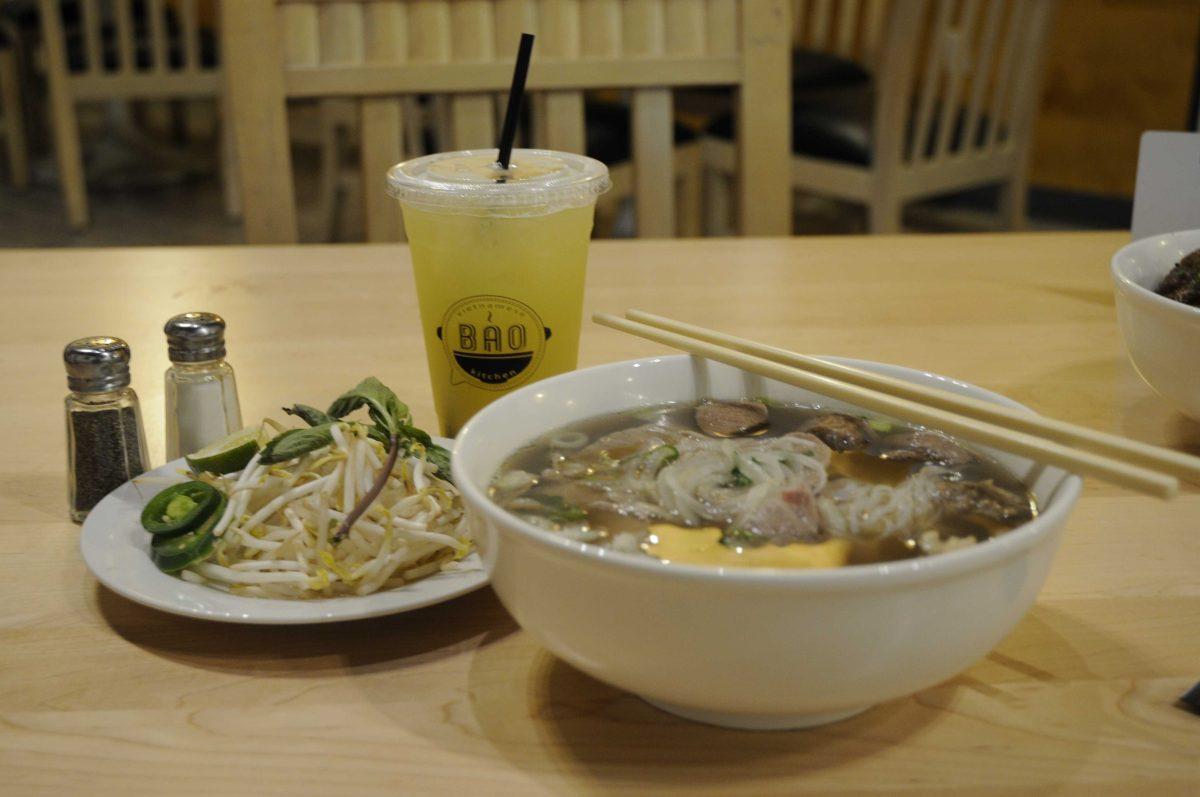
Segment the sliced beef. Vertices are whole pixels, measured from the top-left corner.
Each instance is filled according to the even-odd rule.
[[[756,401],[714,402],[701,403],[695,410],[696,425],[706,434],[716,437],[733,437],[751,434],[765,430],[769,422],[768,409],[763,403]]]
[[[929,430],[913,430],[891,435],[880,441],[877,454],[882,458],[894,461],[909,462],[926,462],[949,467],[958,467],[972,461],[975,457],[968,451],[943,434]]]
[[[989,480],[975,482],[944,481],[939,483],[938,491],[944,502],[943,513],[948,516],[977,516],[1008,524],[1020,523],[1032,519],[1033,513],[1029,497],[1000,486]]]
[[[870,428],[863,419],[840,413],[827,413],[807,420],[801,425],[800,430],[811,434],[836,451],[845,451],[858,450],[866,447],[870,441]]]
[[[745,529],[759,536],[763,541],[781,545],[798,542],[807,543],[820,541],[822,537],[819,527],[819,515],[812,492],[804,487],[784,492],[762,503],[744,522]]]
[[[648,451],[658,446],[673,444],[681,438],[681,430],[652,424],[623,429],[601,437],[589,444],[571,457],[575,461],[588,462],[606,459],[613,460],[621,460],[636,454]]]

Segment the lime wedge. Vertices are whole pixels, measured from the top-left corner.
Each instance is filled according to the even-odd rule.
[[[206,472],[220,475],[242,470],[259,449],[260,428],[256,427],[248,427],[214,442],[197,452],[184,457],[190,468],[197,473]]]

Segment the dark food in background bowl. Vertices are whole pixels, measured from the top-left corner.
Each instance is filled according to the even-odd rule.
[[[1194,307],[1200,307],[1200,250],[1196,250],[1185,256],[1176,264],[1156,289],[1157,294]]]

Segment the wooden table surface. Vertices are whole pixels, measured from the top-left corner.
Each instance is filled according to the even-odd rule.
[[[639,793],[731,794],[932,793],[1200,794],[1200,718],[1171,705],[1200,675],[1200,495],[1194,487],[1170,504],[1091,482],[1071,519],[1048,584],[1032,612],[998,648],[956,679],[838,724],[797,732],[736,732],[683,722],[554,660],[515,625],[489,590],[406,615],[325,627],[240,627],[183,619],[140,607],[100,588],[82,564],[65,500],[61,347],[77,335],[114,334],[129,340],[153,458],[163,462],[162,373],[167,364],[161,325],[173,313],[201,308],[223,313],[248,421],[296,400],[320,405],[362,376],[375,373],[413,405],[418,422],[434,423],[407,250],[396,245],[0,252],[0,441],[0,793],[64,795],[529,794],[600,793],[631,786]],[[1108,279],[1108,260],[1127,237],[1117,233],[596,243],[592,253],[586,311],[643,307],[802,351],[879,359],[950,374],[1007,394],[1049,415],[1200,453],[1200,426],[1173,413],[1136,377],[1121,350]],[[588,365],[662,352],[658,346],[587,324],[580,359]]]

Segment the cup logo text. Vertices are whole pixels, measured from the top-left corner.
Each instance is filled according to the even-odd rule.
[[[533,375],[543,355],[550,333],[534,310],[522,302],[506,297],[482,294],[461,300],[447,310],[437,331],[450,366],[452,384],[470,383],[485,389],[506,390],[523,383]]]

